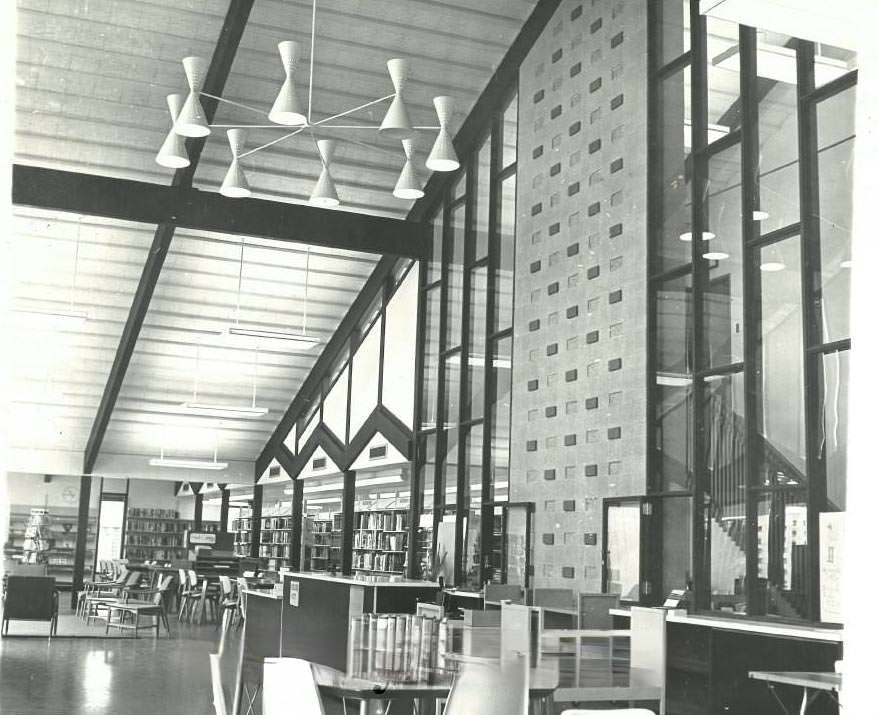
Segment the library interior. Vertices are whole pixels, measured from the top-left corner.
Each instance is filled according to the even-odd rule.
[[[12,713],[524,715],[655,715],[866,712],[871,685],[852,668],[871,647],[856,618],[868,618],[867,589],[852,613],[850,584],[867,577],[866,559],[845,565],[853,533],[872,533],[861,423],[848,417],[869,401],[868,317],[850,299],[865,261],[871,165],[854,157],[878,156],[865,87],[876,89],[856,0],[823,3],[741,0],[20,0],[14,4],[14,129],[7,259],[5,478],[0,487],[0,532],[3,536],[0,710]]]

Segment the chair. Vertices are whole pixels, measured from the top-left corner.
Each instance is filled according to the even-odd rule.
[[[461,670],[456,674],[442,715],[527,715],[529,707],[529,668],[527,652],[511,653],[499,660],[494,659],[469,657],[462,659]]]
[[[578,620],[580,629],[613,629],[613,618],[609,610],[618,608],[620,598],[618,594],[589,593],[579,593],[579,599]]]
[[[6,580],[6,588],[4,596],[1,634],[8,634],[10,620],[49,621],[49,636],[57,634],[58,608],[58,593],[54,577],[9,575]]]
[[[141,578],[141,572],[134,571],[128,573],[121,587],[114,584],[106,588],[99,584],[94,584],[99,588],[89,593],[85,594],[84,613],[86,624],[90,625],[92,619],[101,618],[100,611],[106,609],[106,605],[117,601],[124,596],[128,596]]]
[[[169,575],[161,580],[160,587],[152,592],[150,601],[120,601],[106,604],[107,611],[106,634],[110,628],[129,629],[133,630],[135,639],[140,628],[140,616],[153,617],[156,621],[149,628],[155,627],[155,634],[157,638],[160,631],[160,626],[163,622],[169,637],[170,631],[165,606],[164,598],[174,576]],[[133,623],[125,623],[125,616],[131,616]],[[115,613],[117,620],[112,620]]]
[[[238,608],[238,599],[234,593],[234,588],[230,577],[226,576],[219,576],[221,591],[220,609],[223,617],[217,621],[217,629],[222,621],[223,630],[225,630],[231,625],[237,614]]]
[[[262,715],[285,715],[293,711],[298,715],[324,715],[323,704],[310,662],[296,658],[265,658],[263,669],[262,700]],[[291,711],[291,693],[295,694],[294,707]]]
[[[631,611],[631,627],[629,631],[605,630],[577,630],[563,631],[553,638],[550,630],[546,635],[550,640],[573,639],[575,643],[576,663],[576,675],[572,687],[564,686],[555,691],[555,701],[578,703],[620,701],[658,701],[660,715],[665,713],[666,648],[665,621],[667,613],[664,609],[633,607]],[[613,639],[628,635],[630,642],[629,676],[627,686],[585,684],[580,680],[579,665],[582,639],[607,639],[610,643],[610,660],[613,661],[612,648]],[[632,715],[655,715],[650,710],[622,709],[599,712]],[[564,711],[568,715],[592,715],[592,710],[573,709]]]

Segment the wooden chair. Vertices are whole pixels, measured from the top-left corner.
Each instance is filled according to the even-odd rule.
[[[137,600],[133,601],[120,600],[114,603],[105,604],[108,612],[105,633],[109,633],[109,628],[129,629],[134,631],[135,639],[140,628],[145,627],[140,625],[140,620],[142,616],[155,618],[154,624],[146,627],[155,628],[155,636],[158,637],[160,632],[160,626],[163,622],[169,637],[170,633],[164,599],[173,579],[171,574],[161,580],[159,589],[153,590],[150,601]],[[125,622],[129,615],[132,622]],[[116,620],[112,620],[115,614]]]
[[[84,581],[82,590],[77,593],[76,610],[76,616],[85,617],[85,608],[87,604],[87,598],[91,595],[98,595],[100,591],[105,595],[117,593],[117,589],[126,586],[126,580],[129,574],[126,567],[121,567],[117,572],[114,568],[106,577]]]
[[[8,634],[10,620],[46,621],[49,623],[49,636],[57,634],[58,608],[58,595],[55,578],[46,576],[29,576],[9,575],[6,579],[3,608],[1,634]]]
[[[108,588],[99,588],[85,595],[84,614],[87,625],[90,625],[92,619],[98,619],[103,617],[100,614],[102,610],[106,612],[106,604],[116,602],[127,593],[130,594],[130,589],[136,586],[142,576],[140,572],[133,571],[127,574],[122,586],[115,586]]]
[[[227,576],[220,576],[219,579],[222,596],[219,606],[221,613],[221,618],[217,620],[217,629],[222,622],[224,631],[230,627],[237,615],[238,609],[238,599],[234,592],[234,587],[231,578]]]

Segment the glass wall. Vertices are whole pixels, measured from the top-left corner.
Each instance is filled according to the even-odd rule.
[[[791,619],[837,620],[837,614],[821,612],[821,543],[843,517],[846,474],[847,364],[849,351],[850,243],[856,78],[854,53],[698,15],[698,1],[663,0],[650,4],[650,53],[653,82],[650,106],[650,284],[651,366],[650,413],[653,417],[648,466],[650,492],[669,505],[661,514],[690,514],[688,530],[664,517],[656,522],[662,545],[689,536],[696,607]],[[686,574],[684,567],[663,564],[661,579],[666,588]]]
[[[462,157],[462,165],[433,214],[433,250],[421,287],[423,312],[423,387],[418,425],[418,462],[423,502],[419,522],[422,541],[433,549],[429,556],[424,549],[419,561],[423,577],[436,572],[457,584],[476,588],[508,571],[491,564],[503,561],[493,553],[504,529],[496,527],[497,504],[508,501],[513,293],[517,135],[517,96],[513,96],[495,113],[489,130],[470,157]],[[519,568],[509,571],[516,578],[526,577]],[[436,535],[426,533],[430,523]],[[426,518],[430,507],[433,519]]]

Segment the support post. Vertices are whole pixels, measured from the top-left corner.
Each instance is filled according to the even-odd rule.
[[[76,608],[76,601],[78,593],[82,590],[84,581],[84,570],[88,537],[92,477],[83,474],[80,479],[80,484],[76,542],[74,554],[74,560],[71,593],[71,608]]]

